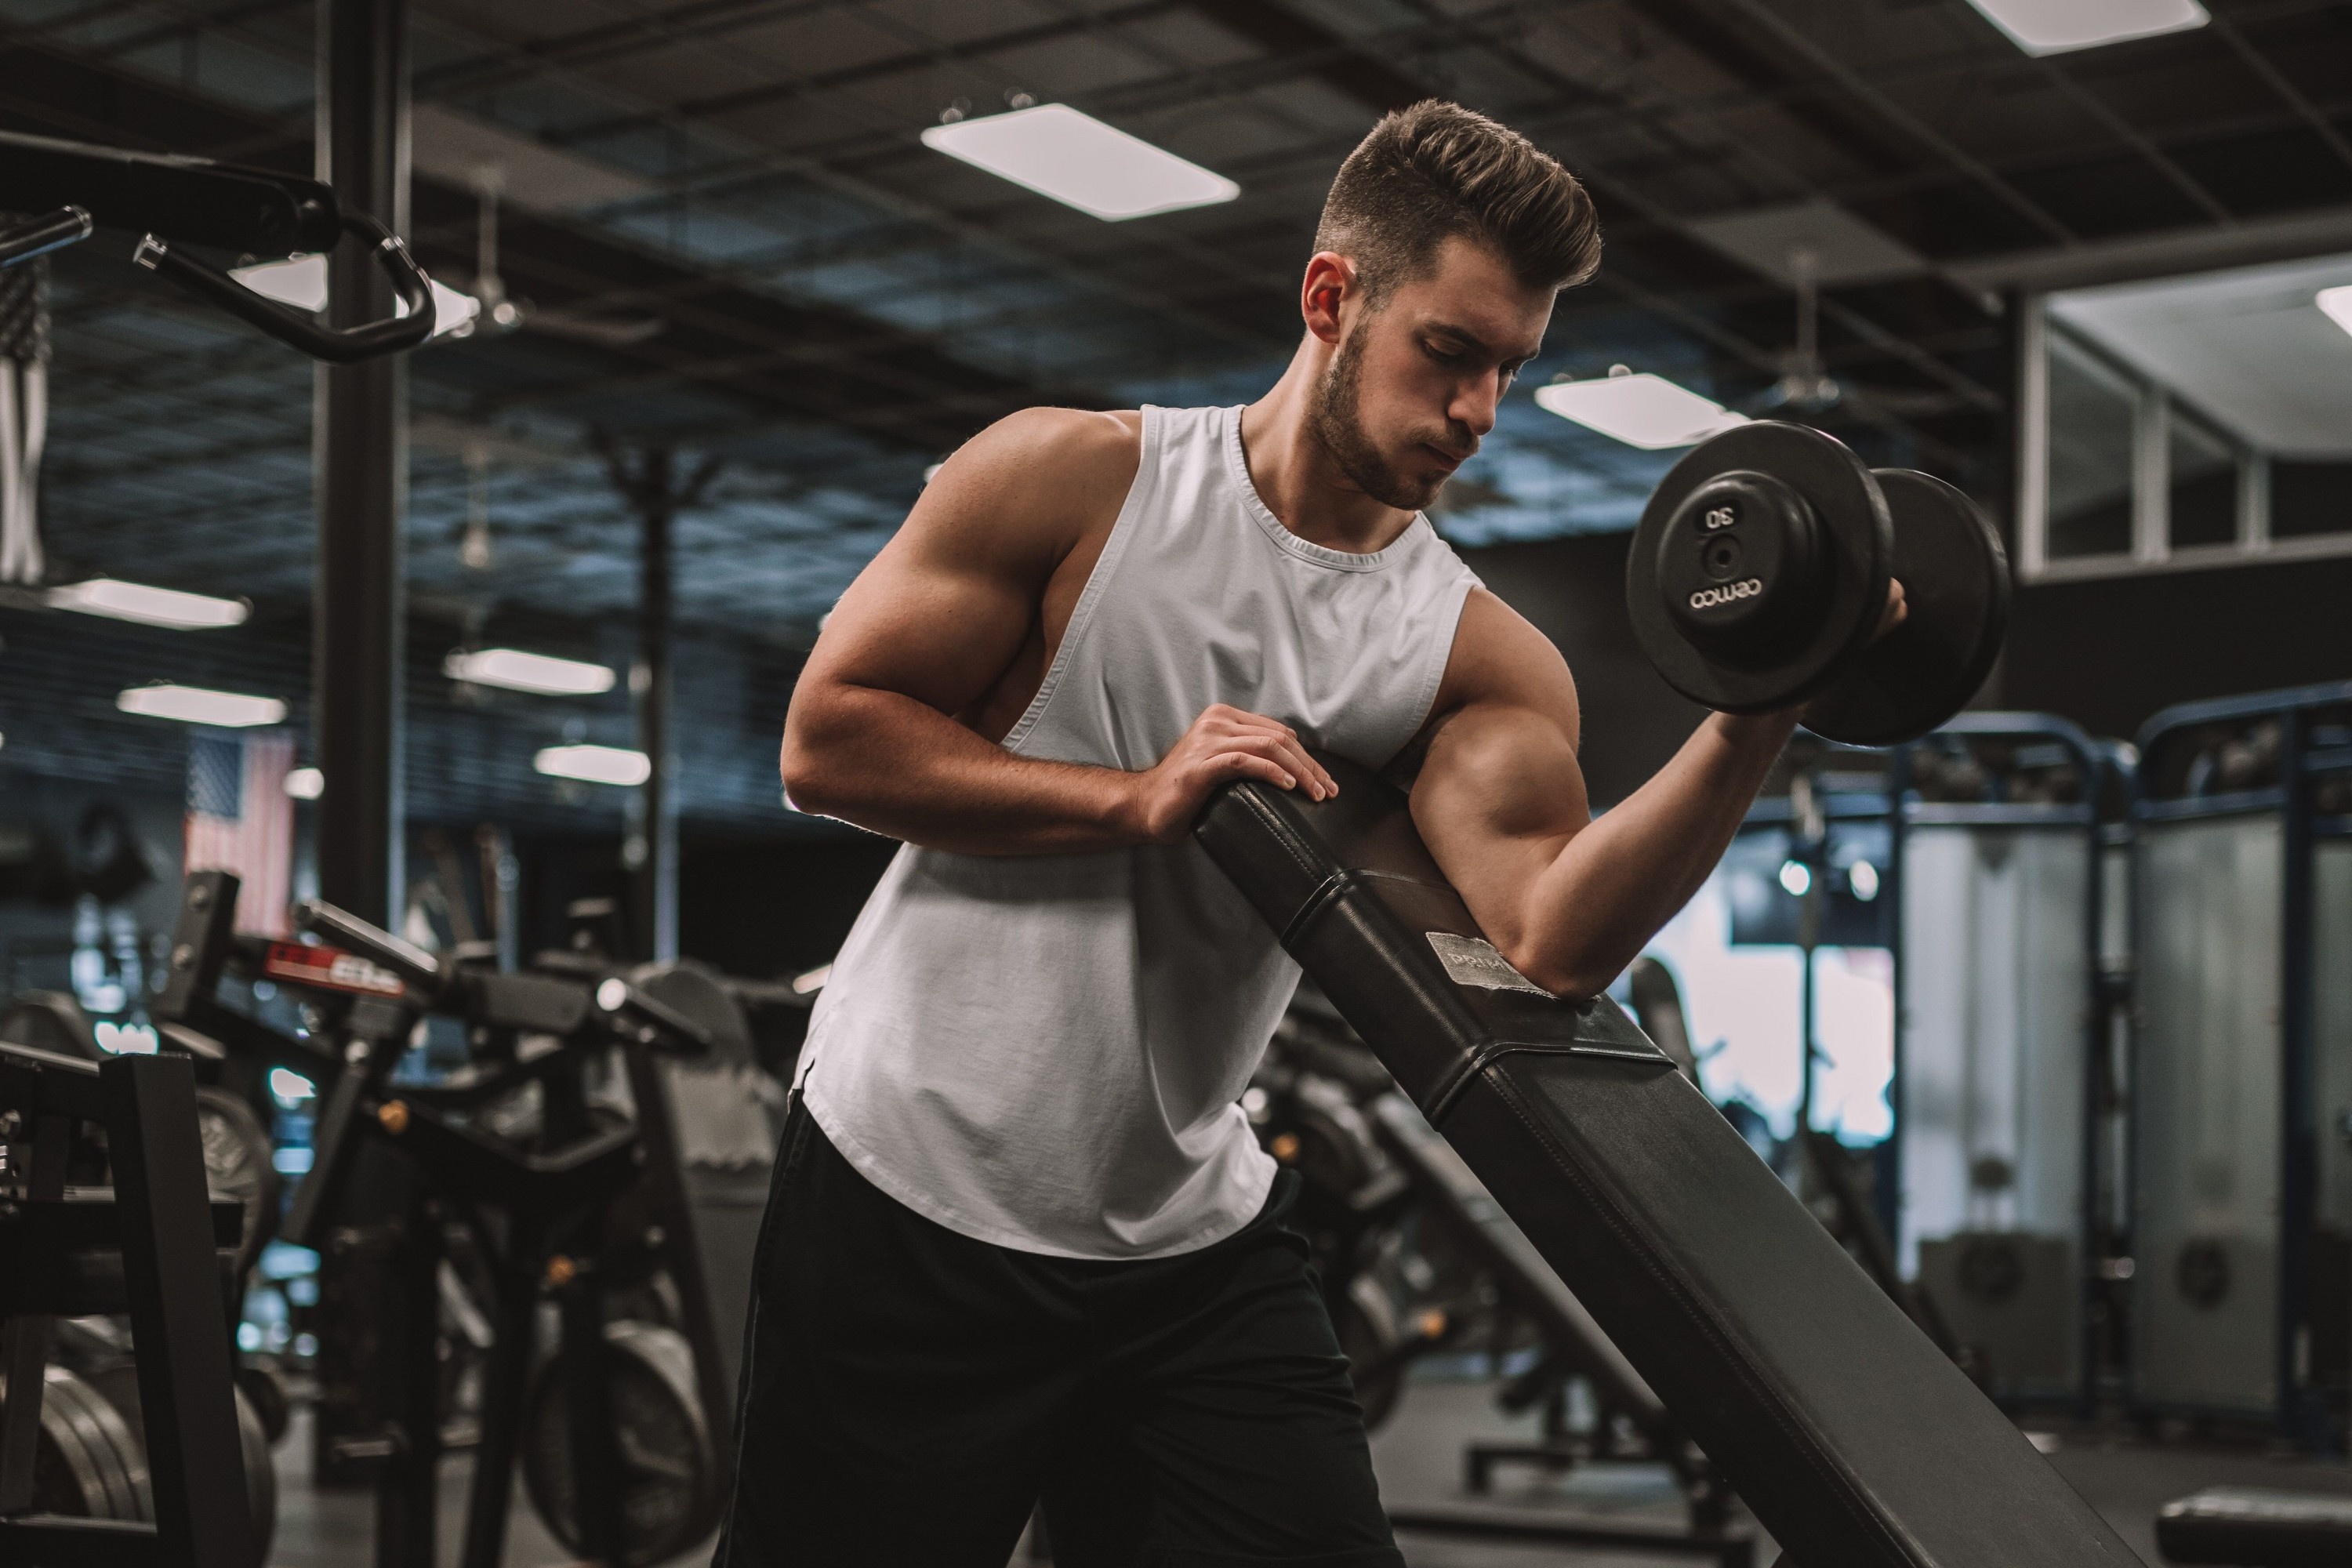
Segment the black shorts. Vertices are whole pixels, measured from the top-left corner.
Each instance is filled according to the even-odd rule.
[[[1282,1225],[1297,1181],[1286,1170],[1263,1212],[1236,1235],[1195,1253],[1135,1263],[1063,1259],[1001,1248],[944,1228],[883,1194],[851,1168],[796,1102],[789,1120],[759,1247],[744,1360],[732,1494],[713,1568],[1004,1568],[1034,1504],[1042,1502],[1057,1568],[1298,1563],[1319,1568],[1402,1568],[1377,1491],[1360,1411],[1301,1237]]]

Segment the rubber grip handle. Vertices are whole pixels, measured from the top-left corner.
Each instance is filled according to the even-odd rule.
[[[373,244],[377,262],[390,277],[406,313],[354,327],[337,329],[320,326],[310,314],[253,291],[225,272],[150,233],[142,238],[132,256],[136,264],[168,277],[188,292],[220,308],[314,359],[339,363],[355,363],[418,347],[433,334],[435,313],[430,280],[399,239],[366,213],[344,213],[341,220],[342,229]]]

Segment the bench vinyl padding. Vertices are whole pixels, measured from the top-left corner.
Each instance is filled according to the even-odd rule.
[[[1324,756],[1342,792],[1328,803],[1249,783],[1219,793],[1194,836],[1467,1163],[1800,1568],[1935,1564],[1948,1568],[2131,1568],[2138,1560],[1991,1403],[1884,1295],[1705,1098],[1607,997],[1582,1004],[1493,984],[1512,975],[1497,960],[1475,984],[1456,980],[1428,935],[1477,941],[1479,930],[1422,844],[1399,791],[1365,769]]]

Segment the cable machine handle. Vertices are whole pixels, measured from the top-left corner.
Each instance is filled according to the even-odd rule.
[[[142,237],[132,258],[138,265],[168,277],[186,289],[313,358],[337,363],[352,363],[417,347],[431,336],[436,322],[431,282],[400,239],[370,215],[348,211],[341,216],[341,230],[373,244],[377,261],[390,277],[406,314],[341,330],[320,326],[309,314],[249,289],[225,272],[150,233]]]

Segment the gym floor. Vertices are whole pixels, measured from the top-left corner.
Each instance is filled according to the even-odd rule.
[[[2352,1495],[2352,1468],[2243,1442],[2147,1441],[2128,1431],[2037,1421],[2029,1429],[2055,1443],[2051,1460],[2147,1563],[2160,1563],[2151,1530],[2156,1510],[2165,1501],[2209,1486],[2239,1485]],[[1463,1447],[1471,1439],[1531,1437],[1535,1417],[1510,1418],[1496,1409],[1491,1382],[1431,1378],[1412,1382],[1397,1414],[1373,1439],[1374,1457],[1385,1496],[1393,1507],[1461,1501]],[[369,1559],[373,1513],[367,1493],[355,1489],[320,1490],[311,1485],[307,1414],[299,1410],[278,1455],[281,1492],[271,1568],[354,1568]],[[1604,1465],[1549,1480],[1524,1468],[1498,1469],[1495,1501],[1515,1510],[1574,1510],[1579,1515],[1617,1522],[1674,1526],[1683,1518],[1678,1493],[1662,1468]],[[1647,1568],[1678,1560],[1665,1556],[1404,1533],[1399,1539],[1411,1568]],[[570,1561],[529,1508],[518,1507],[512,1516],[505,1568],[554,1568]],[[441,1561],[457,1560],[469,1467],[461,1455],[446,1466],[441,1523]],[[1759,1534],[1755,1563],[1767,1568],[1776,1553]],[[700,1568],[708,1554],[698,1551],[670,1568]]]

